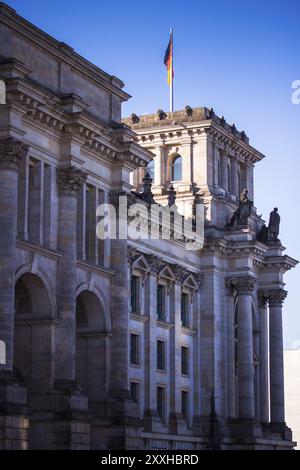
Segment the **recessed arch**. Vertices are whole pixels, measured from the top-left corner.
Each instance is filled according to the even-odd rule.
[[[33,263],[26,263],[19,267],[16,271],[15,276],[15,280],[16,284],[21,277],[25,275],[29,274],[37,277],[40,281],[39,285],[43,287],[46,290],[50,306],[49,317],[53,318],[57,318],[57,308],[55,291],[53,286],[48,275],[42,269],[38,267],[34,267]],[[30,277],[26,276],[27,282],[30,285]]]
[[[180,154],[176,154],[174,155],[173,155],[170,161],[170,165],[171,181],[178,181],[182,180],[182,157]]]

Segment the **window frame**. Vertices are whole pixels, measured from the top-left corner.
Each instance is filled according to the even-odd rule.
[[[181,375],[188,377],[190,376],[190,347],[186,345],[181,345]],[[184,351],[186,351],[187,356],[185,358],[184,355]],[[186,365],[187,367],[184,366]]]
[[[183,176],[182,171],[183,166],[182,161],[183,163],[183,158],[181,154],[175,154],[172,158],[170,164],[171,162],[170,174],[171,172],[171,181],[174,182],[182,181]],[[175,178],[175,171],[174,173],[175,162],[180,159],[180,178]]]
[[[141,336],[139,332],[131,331],[130,332],[130,336],[129,355],[130,365],[134,367],[141,367],[141,353],[140,336]],[[136,352],[137,358],[137,362],[133,362],[132,359],[133,345],[132,340],[133,336],[137,338],[137,354]]]

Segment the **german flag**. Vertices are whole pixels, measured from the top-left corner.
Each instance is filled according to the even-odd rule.
[[[171,86],[171,82],[174,76],[173,65],[173,33],[171,30],[169,43],[167,48],[166,51],[164,59],[164,63],[166,66],[168,75],[167,76],[167,82],[169,86]]]

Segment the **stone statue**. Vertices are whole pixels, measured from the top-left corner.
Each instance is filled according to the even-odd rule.
[[[174,205],[176,200],[176,190],[175,192],[174,188],[172,184],[167,191],[168,197],[168,206],[170,207]]]
[[[276,241],[278,240],[280,221],[280,217],[278,213],[278,209],[276,206],[270,214],[268,229],[268,241]]]
[[[228,223],[229,226],[240,225],[247,225],[249,216],[250,216],[253,203],[248,197],[248,190],[245,188],[242,192],[239,199],[239,207],[234,213],[229,224]]]
[[[142,200],[149,204],[154,204],[155,202],[153,197],[152,188],[152,179],[149,174],[148,171],[143,179],[143,191],[141,195]]]

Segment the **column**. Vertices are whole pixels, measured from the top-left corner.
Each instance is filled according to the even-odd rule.
[[[13,341],[14,319],[14,304],[15,282],[14,278],[15,270],[15,256],[16,242],[17,220],[17,199],[18,177],[18,167],[21,160],[25,159],[28,152],[28,146],[12,137],[0,140],[0,340],[5,343],[6,361],[4,364],[0,364],[0,369],[12,370],[13,366]]]
[[[18,227],[18,238],[22,240],[28,240],[28,206],[29,184],[29,157],[27,153],[24,157],[20,163],[19,170],[18,193],[18,215],[17,213],[18,221],[17,223]]]
[[[233,194],[238,197],[239,196],[238,179],[238,164],[237,159],[238,158],[234,157],[232,158],[231,159],[231,178],[232,194]]]
[[[183,270],[179,268],[176,273],[176,278],[172,288],[172,316],[170,320],[174,325],[170,333],[170,345],[169,349],[170,353],[171,363],[170,392],[170,425],[173,433],[177,432],[178,419],[181,420],[181,390],[180,386],[181,368],[181,344],[180,340],[181,336],[181,288],[183,276]]]
[[[254,166],[250,163],[246,165],[246,188],[247,188],[249,193],[248,195],[251,201],[252,199],[252,202],[254,197],[253,178],[253,170]]]
[[[29,189],[28,212],[28,233],[29,241],[34,244],[41,245],[43,244],[43,218],[44,204],[43,200],[44,196],[44,161],[34,161],[29,166]]]
[[[217,145],[214,143],[212,144],[213,150],[213,182],[214,186],[219,186],[220,184],[219,165],[218,161],[219,157],[219,154]]]
[[[283,302],[287,294],[287,292],[282,289],[276,289],[269,292],[269,337],[270,359],[270,399],[271,421],[273,423],[285,423],[284,397],[284,380],[283,357],[283,345],[282,322],[282,308]]]
[[[253,338],[252,315],[252,294],[256,280],[250,276],[243,276],[232,281],[237,293],[238,298],[237,303],[238,329],[238,416],[239,418],[253,420],[255,415],[254,406],[254,385],[253,354]]]
[[[0,393],[3,410],[0,422],[0,449],[4,450],[17,449],[15,450],[27,449],[29,420],[26,416],[27,394],[26,387],[15,379],[13,373],[14,331],[15,277],[15,261],[17,218],[17,205],[18,169],[20,162],[27,158],[28,146],[12,137],[0,139],[0,338],[3,356],[0,365]]]
[[[71,166],[57,169],[57,180],[59,192],[59,212],[58,235],[58,249],[62,257],[59,263],[58,272],[58,299],[59,321],[56,331],[56,381],[69,381],[71,382],[75,380],[75,350],[76,328],[76,272],[77,204],[77,197],[80,189],[85,182],[86,176],[81,170]]]
[[[163,172],[164,160],[165,148],[164,144],[157,149],[155,149],[155,152],[156,156],[154,160],[154,187],[158,187],[162,186],[163,182],[162,180]]]
[[[235,312],[234,297],[234,290],[232,287],[231,283],[226,281],[226,314],[226,327],[227,335],[226,339],[227,351],[227,394],[226,398],[227,402],[227,413],[229,418],[236,418],[236,401],[235,368],[235,338],[234,325],[235,321],[234,316]]]
[[[260,351],[259,360],[260,382],[260,418],[261,422],[266,423],[269,421],[269,388],[268,379],[269,375],[268,364],[268,317],[267,302],[267,298],[263,292],[259,290],[258,297],[259,312],[260,324]]]
[[[222,150],[221,152],[220,150],[220,156],[221,176],[221,186],[227,193],[228,189],[228,175],[227,162],[228,164],[227,157],[228,159],[226,150]]]
[[[144,391],[145,395],[145,402],[144,417],[145,429],[150,432],[152,430],[153,422],[153,418],[158,421],[156,405],[156,355],[154,354],[156,342],[156,327],[157,305],[157,274],[154,268],[152,269],[148,276],[147,283],[147,302],[146,300],[147,309],[146,313],[149,318],[145,325],[145,362],[144,366],[145,376],[145,387]]]

